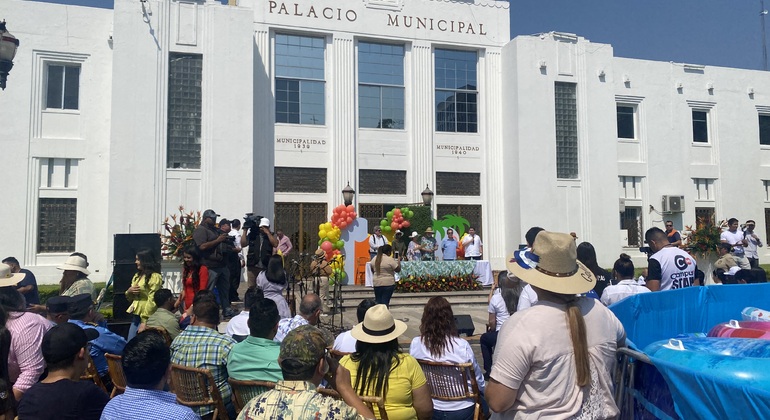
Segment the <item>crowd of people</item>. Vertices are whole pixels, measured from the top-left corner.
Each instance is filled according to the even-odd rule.
[[[387,255],[399,261],[434,261],[438,260],[453,261],[460,259],[473,260],[481,260],[483,253],[483,244],[479,235],[477,235],[474,227],[470,227],[467,233],[462,238],[458,237],[454,229],[447,228],[440,242],[435,238],[433,229],[429,226],[421,236],[418,232],[413,231],[407,241],[402,231],[396,230],[392,242],[385,237],[380,226],[375,226],[368,240],[370,257],[374,260],[382,246],[391,245]],[[463,254],[457,255],[459,250],[463,250]]]

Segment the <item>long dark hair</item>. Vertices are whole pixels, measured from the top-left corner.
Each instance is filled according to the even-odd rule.
[[[200,290],[200,280],[201,258],[200,254],[198,250],[197,246],[192,245],[184,248],[183,254],[189,254],[192,258],[192,264],[188,267],[186,263],[183,266],[183,279],[186,279],[189,274],[192,279],[192,284],[194,292]]]
[[[281,256],[276,254],[271,256],[269,260],[267,269],[265,273],[266,278],[269,282],[277,284],[282,285],[286,284],[287,280],[286,272],[283,266],[283,260]]]
[[[378,249],[374,264],[375,273],[378,275],[380,274],[380,270],[381,262],[383,255],[390,255],[392,252],[392,246],[388,244],[381,246]]]
[[[390,372],[396,368],[401,362],[399,355],[401,352],[397,338],[388,342],[373,344],[358,340],[356,344],[356,351],[350,356],[353,361],[358,362],[357,374],[354,388],[360,396],[372,393],[385,399],[385,390],[387,390],[388,386]]]
[[[598,264],[595,249],[591,243],[587,242],[581,242],[577,247],[577,260],[584,264],[592,273],[596,275],[601,273],[604,271]]]
[[[137,274],[144,277],[144,285],[146,286],[152,274],[156,273],[160,274],[161,270],[161,265],[156,259],[154,254],[151,250],[147,249],[143,249],[136,252],[136,256],[141,264],[142,268]]]
[[[628,254],[622,253],[619,258],[615,263],[613,269],[621,279],[629,279],[633,278],[634,274],[634,265],[631,258]]]
[[[517,277],[506,276],[498,281],[502,298],[506,306],[506,309],[510,315],[516,312],[519,298],[524,287],[522,283]]]
[[[453,347],[450,338],[458,335],[453,313],[450,303],[443,297],[437,296],[430,299],[425,306],[421,320],[420,328],[421,340],[430,353],[434,358],[438,358]]]
[[[15,399],[9,375],[8,367],[8,363],[10,352],[11,338],[11,334],[6,325],[8,318],[8,314],[4,308],[0,305],[0,416],[12,410],[12,418],[15,414]]]

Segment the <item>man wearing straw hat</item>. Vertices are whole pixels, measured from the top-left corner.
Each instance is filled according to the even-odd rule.
[[[94,284],[87,277],[91,272],[87,269],[88,263],[85,258],[74,254],[68,257],[63,264],[57,267],[59,270],[63,270],[62,278],[60,282],[61,285],[60,296],[74,296],[87,293],[91,295],[92,301],[95,297]]]
[[[503,325],[498,336],[498,349],[506,350],[495,352],[486,397],[491,409],[507,418],[525,418],[541,416],[552,418],[571,418],[576,417],[597,419],[614,418],[620,413],[613,399],[612,371],[614,367],[617,348],[625,344],[625,331],[616,316],[597,300],[577,295],[592,290],[597,280],[588,268],[578,261],[575,240],[568,234],[543,231],[537,234],[532,249],[516,251],[507,264],[509,271],[532,286],[538,296],[538,303],[527,310],[514,313]]]
[[[433,236],[433,231],[431,227],[428,227],[425,231],[420,243],[420,246],[422,250],[422,261],[435,261],[435,251],[438,250],[438,245],[436,240]]]

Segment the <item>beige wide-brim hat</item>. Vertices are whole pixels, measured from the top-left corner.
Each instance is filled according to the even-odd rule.
[[[434,233],[434,232],[431,227],[428,227],[425,231],[424,233]]]
[[[532,250],[525,249],[514,252],[507,262],[508,271],[535,287],[560,294],[578,294],[587,292],[593,289],[596,283],[596,279],[594,275],[587,267],[577,260],[577,256],[575,240],[569,234],[541,231],[536,237]]]
[[[397,338],[406,331],[407,326],[404,322],[394,319],[385,304],[379,304],[368,309],[363,322],[355,325],[351,331],[351,335],[356,339],[363,342],[375,344],[388,342]]]
[[[15,286],[25,278],[26,274],[24,273],[12,273],[12,268],[8,265],[0,262],[0,287]]]
[[[86,275],[90,275],[90,271],[86,269],[87,265],[86,260],[81,257],[77,256],[69,256],[63,265],[56,267],[61,270],[67,270],[78,271]]]

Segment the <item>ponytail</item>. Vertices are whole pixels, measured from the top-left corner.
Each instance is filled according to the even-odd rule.
[[[578,301],[578,297],[573,296],[567,302],[567,308],[566,317],[574,352],[577,375],[577,382],[578,386],[583,387],[590,383],[590,373],[591,369],[587,341],[587,334],[585,322],[580,309],[577,305]]]

